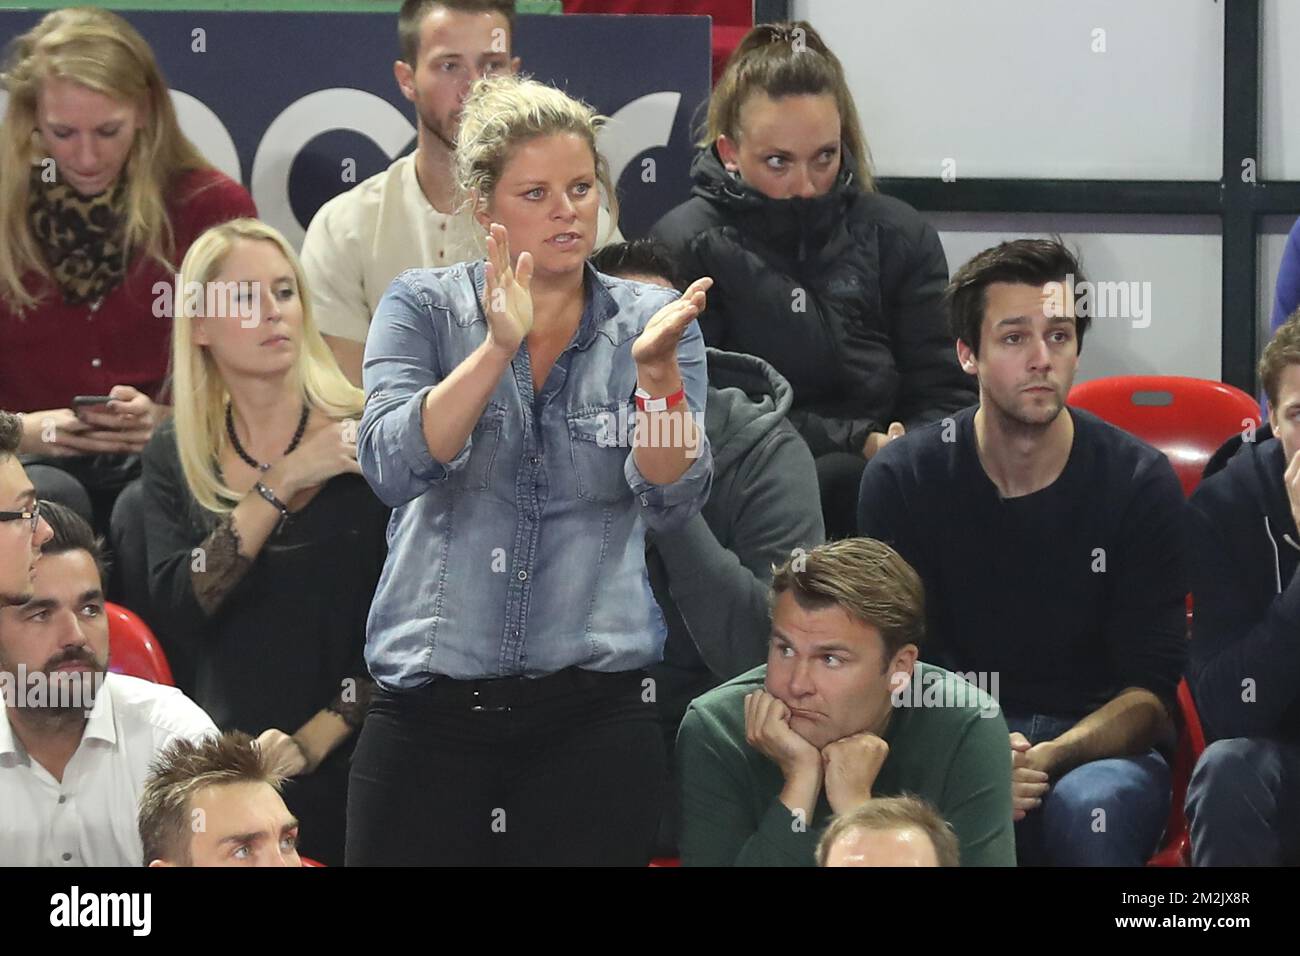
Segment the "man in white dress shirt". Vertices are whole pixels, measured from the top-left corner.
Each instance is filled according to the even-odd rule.
[[[86,522],[68,508],[44,501],[39,514],[45,533],[26,600],[0,609],[0,807],[0,866],[142,866],[142,849],[137,827],[137,806],[152,762],[166,744],[178,736],[196,740],[218,731],[207,714],[177,689],[107,672],[109,639],[99,546]],[[8,495],[8,473],[0,473],[0,495]]]

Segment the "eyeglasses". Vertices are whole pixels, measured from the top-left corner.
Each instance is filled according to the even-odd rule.
[[[5,522],[22,520],[26,520],[30,522],[31,531],[35,534],[40,518],[40,506],[39,502],[29,511],[0,511],[0,522]]]

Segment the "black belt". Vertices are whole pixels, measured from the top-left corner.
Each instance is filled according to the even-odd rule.
[[[478,712],[501,712],[576,693],[611,694],[640,688],[645,672],[640,670],[605,673],[571,667],[539,678],[516,677],[463,680],[440,676],[427,685],[394,696],[416,700],[442,707],[463,708]]]

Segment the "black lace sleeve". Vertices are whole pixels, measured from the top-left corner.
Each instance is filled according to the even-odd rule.
[[[233,516],[228,514],[219,519],[212,531],[196,549],[202,558],[191,561],[191,580],[195,599],[204,613],[211,617],[253,566],[253,561],[240,552],[241,540],[233,522]]]
[[[344,681],[344,686],[325,709],[337,715],[354,731],[362,726],[373,694],[374,684],[368,676],[353,676]]]

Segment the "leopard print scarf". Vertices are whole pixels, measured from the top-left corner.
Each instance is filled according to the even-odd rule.
[[[69,184],[43,182],[39,167],[33,167],[28,214],[29,225],[66,303],[73,305],[100,299],[122,281],[127,268],[124,244],[126,183],[121,179],[110,189],[93,197],[82,197]]]

